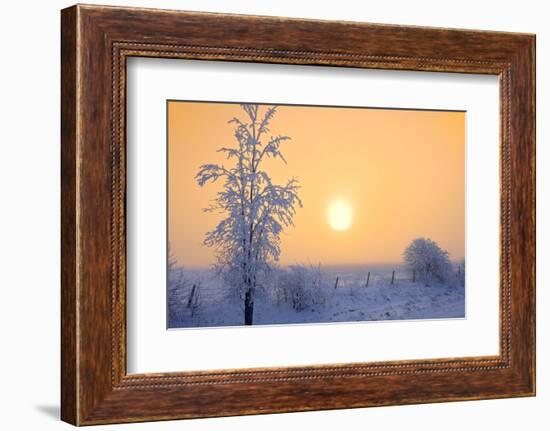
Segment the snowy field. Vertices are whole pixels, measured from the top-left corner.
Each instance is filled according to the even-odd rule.
[[[390,265],[332,267],[304,266],[300,265],[275,270],[255,293],[254,314],[254,325],[345,322],[414,319],[461,318],[465,316],[465,292],[463,279],[457,266],[456,277],[445,284],[413,282],[412,274],[400,264]],[[170,270],[168,288],[168,328],[233,326],[243,325],[243,300],[211,269],[190,269],[177,267]]]

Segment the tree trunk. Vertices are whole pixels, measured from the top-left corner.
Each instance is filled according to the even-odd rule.
[[[254,303],[252,291],[252,288],[248,288],[245,294],[245,298],[244,323],[246,325],[252,325],[253,323],[253,309]]]

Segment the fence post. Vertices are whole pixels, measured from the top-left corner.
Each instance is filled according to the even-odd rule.
[[[365,287],[368,287],[370,278],[370,270],[368,273],[366,282]]]
[[[335,282],[334,289],[336,289],[338,285],[339,278],[337,275]]]
[[[392,271],[392,277],[391,282],[392,286],[394,284],[395,270]]]
[[[194,297],[196,289],[196,284],[193,284],[192,289],[190,295],[188,299],[187,307],[190,308],[193,302]]]

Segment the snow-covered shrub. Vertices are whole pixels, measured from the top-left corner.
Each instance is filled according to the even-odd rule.
[[[313,266],[307,267],[303,265],[292,265],[287,268],[279,270],[274,289],[276,297],[278,303],[286,303],[291,305],[291,307],[297,311],[301,311],[307,308],[317,306],[324,305],[326,301],[326,294],[323,288],[323,276],[320,266],[315,267]]]
[[[181,267],[169,264],[167,277],[168,281],[167,297],[168,301],[168,310],[169,326],[176,325],[183,320],[195,317],[198,313],[201,305],[201,301],[203,282],[201,276],[192,276]]]
[[[446,283],[452,281],[453,271],[452,265],[448,256],[448,252],[439,247],[436,242],[428,238],[416,238],[408,245],[403,254],[404,261],[413,275],[413,279],[428,284],[433,282],[440,283]]]
[[[189,290],[189,280],[186,279],[183,268],[178,268],[173,264],[169,264],[168,267],[167,281],[168,287],[167,291],[168,303],[169,322],[177,322],[183,317],[183,313],[188,296]]]

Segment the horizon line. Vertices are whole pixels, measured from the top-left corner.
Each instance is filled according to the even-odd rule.
[[[406,265],[406,263],[402,261],[380,261],[376,262],[372,261],[371,262],[355,263],[324,263],[320,262],[316,263],[309,263],[299,262],[283,264],[278,264],[273,266],[285,267],[296,266],[312,266],[314,267],[320,265],[321,267],[325,266],[329,267],[364,266],[391,265]],[[205,265],[194,265],[176,264],[175,267],[199,270],[206,269],[212,269],[215,264]],[[461,263],[465,258],[460,259],[450,259],[450,263]]]

